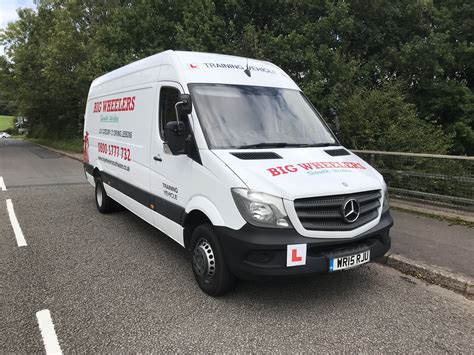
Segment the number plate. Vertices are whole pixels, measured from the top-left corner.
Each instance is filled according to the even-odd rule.
[[[370,261],[370,250],[352,255],[329,259],[329,270],[330,272],[352,268],[366,263]]]

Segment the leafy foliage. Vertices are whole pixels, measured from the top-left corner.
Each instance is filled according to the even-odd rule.
[[[397,84],[385,83],[382,87],[369,90],[364,88],[358,90],[344,103],[340,117],[343,139],[351,147],[362,150],[378,150],[434,153],[447,151],[451,144],[451,139],[442,131],[441,127],[431,124],[419,118],[414,105],[406,102],[400,88]]]
[[[335,108],[341,125],[343,143],[353,148],[461,154],[474,154],[474,3],[469,0],[373,0],[330,1],[326,0],[180,0],[110,0],[106,2],[90,0],[37,0],[37,11],[19,9],[19,20],[8,25],[0,35],[0,39],[6,47],[6,57],[0,58],[0,109],[14,111],[29,118],[32,134],[65,138],[80,136],[88,88],[93,78],[130,62],[167,49],[205,51],[238,55],[268,60],[282,67],[299,85],[324,116]]]

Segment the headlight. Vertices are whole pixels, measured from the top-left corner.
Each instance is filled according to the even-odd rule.
[[[382,213],[384,213],[389,210],[390,206],[389,205],[389,198],[388,189],[385,183],[384,186],[384,190],[383,188],[384,193],[383,202],[383,206]]]
[[[271,195],[242,188],[233,188],[231,189],[234,200],[239,211],[245,220],[249,223],[255,226],[271,228],[291,228],[291,224],[289,221],[282,199]]]

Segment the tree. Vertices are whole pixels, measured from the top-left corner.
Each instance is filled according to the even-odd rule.
[[[89,86],[94,78],[133,61],[169,49],[216,52],[266,60],[276,63],[293,78],[324,116],[333,108],[340,114],[347,144],[387,150],[401,150],[393,142],[413,139],[418,143],[412,149],[474,155],[474,50],[474,3],[469,0],[374,0],[369,2],[362,0],[339,1],[321,0],[186,0],[178,2],[170,0],[111,0],[106,2],[90,0],[37,0],[37,11],[20,9],[18,21],[8,26],[0,36],[0,40],[5,44],[7,56],[0,60],[0,82],[3,96],[17,112],[29,118],[32,134],[65,137],[81,134],[82,117]],[[435,142],[430,142],[429,135],[422,135],[425,143],[402,130],[426,130],[435,136]],[[371,121],[384,126],[383,134],[392,138],[383,140],[380,131],[369,133]],[[386,110],[383,116],[373,108],[379,106]],[[365,97],[372,101],[372,109],[365,105]],[[349,131],[357,132],[358,139],[348,136]],[[361,122],[353,121],[348,117],[359,117]],[[394,119],[398,120],[398,127],[392,124]]]
[[[365,150],[377,150],[434,153],[442,154],[446,153],[452,144],[451,137],[447,136],[440,127],[419,118],[414,105],[407,102],[403,94],[399,83],[387,82],[380,88],[368,89],[364,88],[357,90],[344,105],[339,114],[339,118],[342,129],[342,139],[345,144],[356,149]]]

